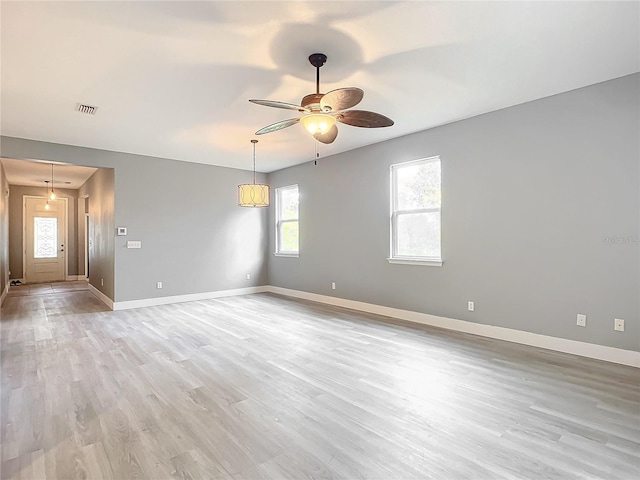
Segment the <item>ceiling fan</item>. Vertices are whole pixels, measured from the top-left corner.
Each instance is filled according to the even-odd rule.
[[[336,122],[340,122],[351,126],[367,128],[376,128],[392,126],[394,122],[386,116],[373,112],[361,110],[346,110],[356,105],[363,99],[364,91],[355,87],[348,87],[332,90],[325,94],[320,93],[320,69],[327,60],[327,56],[320,53],[315,53],[309,56],[309,61],[316,69],[316,93],[307,95],[303,98],[300,105],[278,101],[251,99],[249,101],[256,104],[272,107],[293,110],[303,113],[302,117],[283,120],[264,127],[254,133],[258,135],[266,134],[283,129],[298,123],[302,123],[306,130],[322,143],[329,144],[336,139],[338,132]]]

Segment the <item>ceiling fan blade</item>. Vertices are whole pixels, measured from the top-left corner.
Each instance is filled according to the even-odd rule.
[[[325,144],[329,144],[333,142],[336,138],[338,134],[338,130],[335,124],[324,134],[314,134],[314,138],[320,142]]]
[[[271,107],[286,109],[291,110],[295,110],[301,112],[307,112],[311,111],[307,108],[302,106],[284,102],[274,101],[268,100],[250,99],[249,101],[256,104]]]
[[[286,128],[295,124],[299,122],[300,118],[294,118],[285,120],[274,123],[264,127],[255,132],[256,135],[260,135],[270,133]]]
[[[340,122],[356,127],[371,128],[389,127],[393,125],[394,121],[383,115],[376,113],[367,111],[355,110],[349,110],[336,115],[336,119]]]
[[[341,88],[330,91],[323,96],[320,101],[320,105],[323,111],[332,111],[334,112],[350,108],[358,104],[362,100],[364,93],[361,89],[354,87],[347,87],[345,88]]]

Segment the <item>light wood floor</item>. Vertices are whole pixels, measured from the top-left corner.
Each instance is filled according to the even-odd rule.
[[[195,479],[368,478],[373,479],[640,478],[640,377],[637,369],[522,346],[424,327],[342,309],[265,294],[110,312],[85,289],[59,285],[46,294],[17,289],[5,300],[0,326],[2,353],[1,431],[3,479],[93,479],[104,478]]]

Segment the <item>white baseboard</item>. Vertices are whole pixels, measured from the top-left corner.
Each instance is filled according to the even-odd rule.
[[[95,296],[109,308],[109,309],[114,310],[114,302],[107,296],[91,284],[88,284],[88,288],[91,293]]]
[[[391,317],[408,321],[471,334],[552,350],[640,368],[640,352],[593,344],[501,327],[471,322],[417,312],[382,306],[379,305],[272,286],[267,286],[265,291],[287,296],[304,299],[370,313]]]
[[[242,295],[267,292],[268,286],[257,286],[255,287],[250,287],[235,289],[181,295],[142,299],[140,300],[122,301],[113,303],[112,310],[122,310],[145,307],[185,302],[211,299],[231,296]]]

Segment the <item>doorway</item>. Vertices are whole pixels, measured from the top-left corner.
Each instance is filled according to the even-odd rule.
[[[67,242],[67,198],[58,198],[54,200],[49,200],[45,197],[27,196],[25,194],[23,207],[24,221],[24,232],[23,243],[24,249],[23,274],[25,283],[36,283],[62,281],[66,280],[67,264],[66,248]]]

